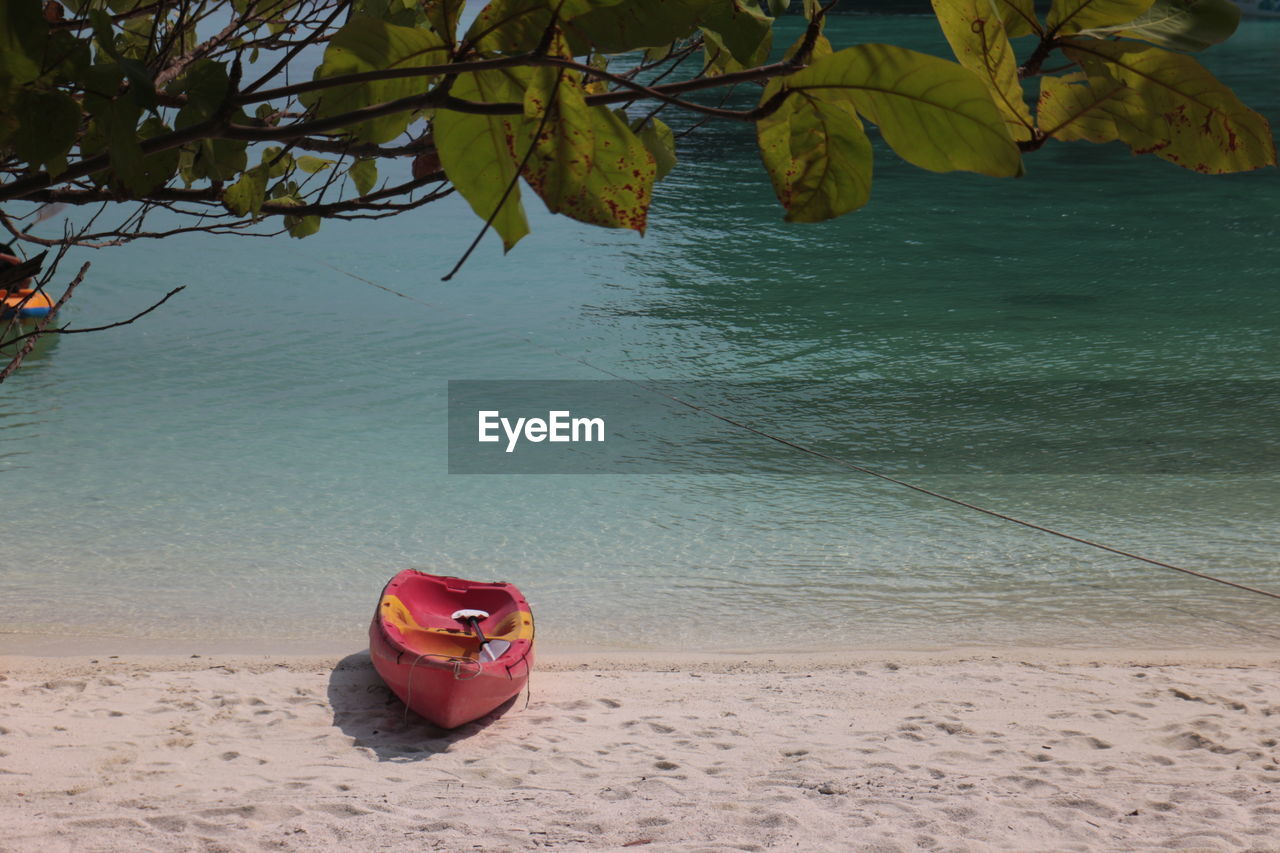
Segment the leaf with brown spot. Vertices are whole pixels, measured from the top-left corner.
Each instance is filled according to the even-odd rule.
[[[1162,133],[1158,117],[1149,114],[1137,93],[1110,77],[1100,76],[1091,77],[1081,71],[1057,77],[1041,78],[1041,94],[1037,109],[1040,129],[1045,134],[1061,141],[1084,140],[1096,143],[1123,141],[1136,153],[1150,153],[1168,145],[1167,134]]]
[[[832,89],[816,89],[792,93],[779,109],[757,123],[757,134],[761,155],[779,200],[787,211],[786,221],[817,222],[833,218],[863,206],[869,199],[872,174],[872,147],[847,93]],[[782,81],[774,80],[765,90],[761,101],[768,101],[782,86]]]
[[[1122,114],[1129,124],[1117,122],[1120,137],[1138,152],[1153,151],[1157,156],[1194,171],[1216,174],[1244,171],[1276,164],[1276,149],[1267,120],[1240,102],[1236,95],[1191,57],[1141,45],[1080,40],[1069,43],[1063,50],[1069,58],[1079,63],[1092,78],[1109,78],[1122,84],[1133,93]],[[1128,124],[1139,129],[1136,137],[1128,129]]]
[[[1030,140],[1033,124],[1018,76],[1018,64],[1001,16],[992,15],[992,0],[931,0],[936,16],[959,63],[976,74],[990,89],[994,103],[1007,123],[1011,136],[1017,141]]]
[[[587,107],[581,79],[565,72],[544,118],[522,118],[517,125],[515,154],[519,157],[532,148],[522,176],[553,211],[590,224],[644,231],[656,170],[653,157],[621,118],[607,107]]]
[[[503,116],[462,113],[440,108],[433,119],[433,133],[440,164],[453,185],[467,200],[477,215],[486,220],[493,215],[493,225],[503,240],[505,250],[510,250],[530,229],[521,203],[519,185],[511,186],[517,179],[517,164],[509,143],[510,126]],[[520,101],[527,83],[527,71],[523,77],[514,70],[490,70],[458,75],[452,90],[453,95],[466,100],[488,103]]]

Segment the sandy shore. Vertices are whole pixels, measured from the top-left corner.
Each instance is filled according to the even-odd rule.
[[[194,657],[6,658],[0,681],[0,851],[245,850],[768,850],[1280,850],[1280,656],[1209,656],[1023,652],[879,653],[821,660],[723,656],[718,658],[550,657],[535,672],[530,691],[502,716],[445,734],[403,714],[361,653],[342,658]]]

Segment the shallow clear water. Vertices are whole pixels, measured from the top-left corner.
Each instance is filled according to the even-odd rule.
[[[318,646],[357,645],[382,582],[402,567],[518,582],[535,607],[543,644],[560,647],[754,650],[983,644],[1160,646],[1261,645],[1280,638],[1277,604],[1030,531],[873,479],[759,445],[760,457],[795,465],[794,475],[465,476],[447,474],[444,401],[448,379],[605,379],[576,357],[631,378],[811,382],[831,391],[814,407],[766,399],[725,412],[943,492],[1169,562],[1280,590],[1276,546],[1280,194],[1277,171],[1208,179],[1112,146],[1053,146],[1028,158],[1028,177],[1017,181],[924,174],[879,149],[872,205],[860,213],[820,226],[785,226],[744,128],[719,126],[685,140],[682,164],[659,189],[649,234],[642,238],[535,215],[534,233],[505,259],[489,240],[456,280],[439,282],[478,223],[452,199],[385,223],[328,226],[309,241],[182,238],[80,255],[94,266],[68,312],[77,326],[130,316],[178,283],[189,288],[157,312],[129,327],[53,341],[0,389],[0,467],[9,497],[0,548],[0,643],[60,633],[157,640],[291,639]],[[1280,120],[1279,27],[1255,21],[1206,63],[1273,122]],[[943,54],[931,18],[845,17],[834,22],[836,40],[898,41]],[[411,302],[351,279],[335,266],[408,294]]]

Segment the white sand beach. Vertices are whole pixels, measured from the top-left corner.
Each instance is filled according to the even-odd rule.
[[[0,681],[0,851],[484,850],[1011,850],[1280,850],[1280,656],[1219,653],[1206,655],[999,650],[943,653],[871,653],[819,660],[781,657],[547,656],[533,674],[530,691],[499,716],[445,734],[409,716],[381,684],[363,652],[340,658],[86,656],[6,659]]]

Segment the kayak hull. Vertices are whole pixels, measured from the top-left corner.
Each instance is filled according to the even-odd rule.
[[[517,696],[527,683],[533,660],[534,621],[526,599],[513,584],[486,583],[407,570],[395,575],[383,590],[369,628],[371,660],[382,679],[410,710],[442,728],[454,728],[483,717]],[[454,612],[465,609],[481,610],[490,614],[479,621],[490,649],[500,651],[492,661],[481,650],[479,640],[471,629],[451,617]]]
[[[0,291],[0,316],[8,317],[16,312],[19,318],[24,320],[43,318],[49,314],[53,306],[52,300],[43,292],[27,290],[17,291]]]

